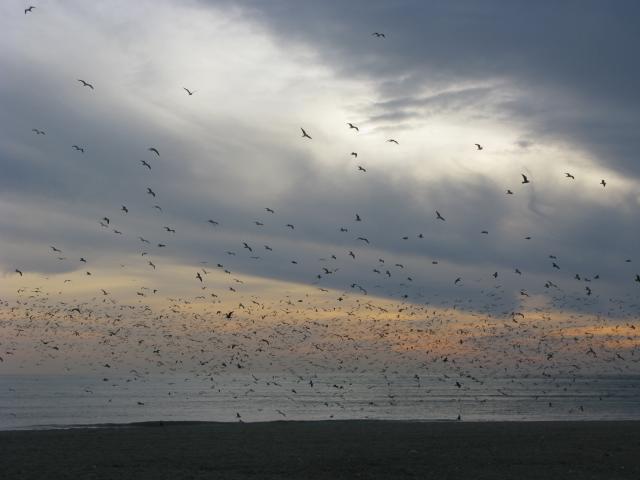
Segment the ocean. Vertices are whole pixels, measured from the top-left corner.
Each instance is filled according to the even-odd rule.
[[[134,375],[102,377],[83,375],[0,375],[0,430],[62,428],[83,425],[119,424],[153,421],[189,421],[252,422],[284,420],[368,419],[428,421],[453,420],[474,421],[627,420],[640,420],[640,376],[616,376],[553,378],[511,378],[475,379],[458,387],[453,379],[438,377],[346,375],[325,374],[306,378],[288,374],[263,373],[251,375],[220,375],[209,377],[191,377],[184,375]]]

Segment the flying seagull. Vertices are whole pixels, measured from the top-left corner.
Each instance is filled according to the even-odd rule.
[[[350,129],[354,129],[359,132],[359,128],[351,123],[347,123],[347,125],[348,125]]]
[[[30,6],[24,10],[24,14],[26,15],[28,13],[32,13],[33,9],[37,8],[34,6]]]
[[[33,128],[32,131],[38,135],[45,135],[45,132],[36,128]]]
[[[84,148],[82,147],[77,146],[79,145],[72,145],[72,149],[73,148],[77,151],[81,151],[79,152],[84,153]]]
[[[603,187],[606,187],[606,182],[603,178],[600,183]]]
[[[484,150],[483,149],[482,145],[481,145],[477,143],[475,143],[475,147],[476,146],[478,151],[480,150]]]
[[[94,89],[93,85],[81,79],[78,79],[78,81],[82,83],[83,86],[91,88],[93,91]]]
[[[372,32],[372,36],[374,36],[378,38],[386,38],[385,34],[383,33],[378,32],[374,32],[373,34]]]
[[[574,175],[570,174],[572,173],[566,172],[565,173],[566,178],[575,179]]]
[[[520,183],[525,184],[530,183],[530,182],[527,177],[526,175],[522,174],[521,175],[523,179],[524,180]]]
[[[399,144],[399,142],[397,140],[393,139],[388,139],[387,142],[396,143],[394,144]]]
[[[445,218],[437,211],[435,212],[437,217],[436,218],[440,220],[445,221]]]
[[[156,197],[156,194],[155,193],[151,188],[147,187],[147,193],[153,196],[154,197]]]
[[[141,164],[146,167],[150,170],[151,170],[151,168],[150,164],[148,164],[145,160],[141,160]]]
[[[155,153],[158,156],[160,156],[159,151],[154,147],[149,147],[148,150]]]
[[[194,91],[190,91],[188,88],[184,87],[182,88],[187,92],[189,96],[191,96],[196,92]]]
[[[302,133],[302,137],[305,138],[305,137],[311,139],[313,138],[303,129],[305,128],[301,128]]]

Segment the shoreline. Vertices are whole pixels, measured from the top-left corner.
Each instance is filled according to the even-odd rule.
[[[562,421],[508,422],[333,420],[332,421],[216,422],[142,422],[111,426],[45,430],[0,431],[0,477],[4,479],[21,479],[52,478],[142,479],[173,478],[285,479],[292,478],[326,479],[357,478],[383,479],[404,478],[489,478],[640,479],[640,463],[636,460],[640,447],[640,421]]]

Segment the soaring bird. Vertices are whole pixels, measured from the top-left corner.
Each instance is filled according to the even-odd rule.
[[[202,277],[199,271],[198,273],[197,271],[196,278],[197,279],[202,283],[203,281]]]
[[[350,154],[352,157],[353,155],[355,159],[356,158],[358,157],[358,153],[356,152],[351,152]]]
[[[84,148],[80,147],[77,145],[72,145],[72,149],[73,148],[77,151],[81,151],[79,152],[84,153]]]
[[[266,211],[270,213],[275,213],[273,209],[266,207],[268,208],[265,208]]]
[[[162,227],[168,232],[172,233],[176,233],[176,230],[167,226]]]
[[[524,180],[520,183],[525,184],[530,183],[530,182],[527,177],[526,175],[522,174],[521,175],[523,179]]]
[[[161,212],[162,212],[162,208],[158,205],[157,204],[152,207],[160,211]]]
[[[347,125],[348,125],[350,129],[354,129],[359,132],[359,128],[351,123],[347,123]]]
[[[440,220],[445,221],[445,219],[438,211],[434,212],[436,213],[436,218]]]
[[[477,143],[475,143],[475,147],[476,146],[478,151],[480,150],[484,150],[483,149],[482,145],[481,145]]]
[[[27,13],[31,13],[36,7],[34,6],[30,6],[24,10],[24,14],[26,15]]]
[[[243,248],[244,248],[248,249],[251,253],[253,251],[251,247],[245,242],[243,242]]]
[[[54,246],[50,246],[50,248],[51,248],[53,252],[60,253],[61,253],[61,250],[57,248]]]
[[[190,97],[192,95],[196,92],[194,91],[190,91],[188,88],[184,87],[182,88],[187,92]]]
[[[358,171],[362,171],[366,173],[368,171],[365,168],[359,165],[358,167]]]
[[[606,187],[606,182],[603,178],[600,183],[603,187]]]
[[[38,135],[45,135],[45,132],[36,128],[33,128],[32,131]]]
[[[574,175],[570,174],[572,173],[566,172],[565,173],[566,178],[575,179]]]
[[[81,79],[78,79],[78,81],[82,83],[83,86],[91,88],[93,91],[94,89],[93,85]]]
[[[399,144],[399,142],[397,140],[393,139],[388,139],[387,142],[396,143],[394,144]]]
[[[509,188],[506,192],[506,194],[511,195],[513,195],[513,193]]]
[[[374,36],[378,38],[386,38],[385,34],[383,33],[378,32],[374,32],[373,34],[372,32],[372,36]]]
[[[295,228],[294,225],[290,224],[288,224],[285,226],[293,230]]]
[[[461,280],[461,278],[459,277],[454,281],[454,285],[457,285]]]
[[[154,264],[150,261],[148,261],[148,263],[155,271],[156,267],[155,264]]]
[[[635,282],[639,282],[640,284],[640,275],[638,274],[636,274],[635,278]]]
[[[368,239],[364,237],[357,237],[357,240],[360,240],[366,242],[368,244],[370,243]]]
[[[128,208],[127,207],[123,205],[121,209],[125,214],[129,212]]]
[[[153,196],[154,197],[156,197],[156,194],[155,193],[151,188],[147,187],[147,193]]]
[[[22,278],[23,275],[23,272],[21,270],[17,269],[15,269],[15,272],[19,274]],[[638,281],[640,281],[639,279]]]
[[[305,137],[311,139],[313,138],[303,129],[305,128],[301,128],[302,133],[302,137],[305,138]]]
[[[148,164],[145,160],[141,160],[141,164],[146,167],[150,170],[151,170],[151,168],[150,164]]]
[[[158,156],[160,156],[159,151],[154,147],[149,147],[148,150],[155,153]]]
[[[356,215],[355,221],[362,221],[360,216],[361,215],[357,214]]]

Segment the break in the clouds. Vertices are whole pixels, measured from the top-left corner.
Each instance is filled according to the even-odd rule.
[[[609,297],[634,298],[640,287],[634,280],[640,231],[639,95],[640,68],[634,60],[639,37],[636,21],[640,9],[632,2],[416,2],[166,1],[155,2],[44,2],[26,16],[19,1],[0,5],[0,102],[0,228],[3,283],[16,286],[15,268],[29,275],[74,274],[92,268],[94,280],[103,268],[138,274],[167,292],[184,289],[172,275],[172,268],[223,264],[238,274],[339,290],[362,284],[370,295],[445,303],[485,296],[487,289],[499,289],[514,305],[521,301],[521,290],[552,300],[554,287],[583,299],[589,309],[603,309]],[[586,299],[584,279],[590,279],[593,295]],[[313,139],[302,138],[301,126]],[[522,185],[522,173],[532,181]]]

